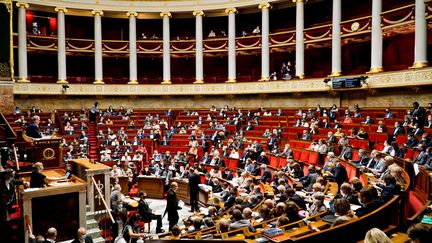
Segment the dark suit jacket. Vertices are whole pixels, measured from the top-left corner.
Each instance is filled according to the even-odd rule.
[[[380,198],[379,200],[375,200],[368,204],[364,205],[360,208],[355,211],[356,216],[360,217],[365,215],[375,210],[381,206],[383,202],[382,201]]]
[[[259,166],[257,166],[252,170],[251,174],[254,176],[259,176],[261,174],[261,170]]]
[[[401,188],[400,187],[399,185],[395,184],[391,184],[384,187],[381,193],[381,198],[386,202],[393,198],[393,196],[399,193]]]
[[[335,167],[335,172],[334,176],[336,181],[338,185],[340,185],[344,182],[348,180],[347,172],[344,166],[340,163]]]
[[[32,124],[29,124],[26,130],[26,134],[28,137],[35,138],[42,138],[42,136],[41,132],[39,128],[35,123],[30,123]]]
[[[149,206],[147,202],[145,200],[141,199],[140,199],[138,207],[138,212],[141,217],[142,217],[143,221],[148,221],[152,219],[152,211]]]
[[[93,242],[92,238],[88,235],[85,237],[85,241],[83,242],[88,243],[93,243]],[[80,243],[79,239],[75,238],[77,239],[75,239],[70,243]]]
[[[350,159],[352,159],[352,149],[349,147],[344,147],[341,152],[339,157],[347,160]]]
[[[189,177],[189,186],[191,195],[193,192],[194,194],[198,195],[199,186],[200,182],[200,178],[196,173],[192,173]]]
[[[420,165],[424,165],[426,162],[429,156],[426,152],[421,152],[421,154],[420,152],[414,160],[413,163],[419,164]]]
[[[272,175],[271,173],[270,170],[266,169],[261,177],[261,181],[264,182],[264,183],[269,181],[270,179],[271,181]]]
[[[171,189],[169,189],[167,193],[167,204],[166,209],[164,215],[164,217],[167,212],[168,214],[168,221],[170,222],[177,223],[179,219],[178,211],[176,211],[181,209],[182,208],[178,206],[178,202],[176,194],[176,192]]]
[[[257,158],[257,162],[259,163],[262,163],[267,165],[269,164],[269,160],[267,156],[260,156]]]

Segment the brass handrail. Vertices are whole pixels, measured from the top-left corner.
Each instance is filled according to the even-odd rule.
[[[106,203],[104,196],[103,196],[101,191],[100,190],[97,186],[95,186],[96,189],[100,197],[107,212],[110,217],[110,218],[113,224],[114,222],[115,224],[115,221],[111,213],[107,204]],[[93,176],[91,176],[91,177],[93,184],[94,185],[98,185],[97,184]]]

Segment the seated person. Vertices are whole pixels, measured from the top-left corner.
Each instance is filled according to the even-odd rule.
[[[384,174],[383,180],[385,184],[385,186],[382,191],[381,194],[381,198],[386,202],[393,198],[393,196],[398,194],[400,192],[401,188],[396,182],[396,180],[394,176],[390,174],[386,174],[385,176]]]
[[[361,207],[355,211],[356,216],[360,217],[365,215],[375,210],[380,207],[383,203],[384,202],[380,199],[375,198],[371,188],[366,188],[368,189],[362,189],[359,194],[359,198],[361,205]]]
[[[152,209],[149,206],[145,199],[146,199],[147,195],[145,191],[140,191],[139,195],[140,197],[139,203],[138,206],[138,210],[139,214],[144,222],[145,222],[157,219],[156,234],[165,232],[162,229],[162,219],[161,215],[156,215]]]
[[[229,231],[242,228],[244,227],[248,227],[250,231],[255,232],[255,230],[250,221],[244,218],[244,217],[241,211],[237,209],[234,209],[232,213],[232,222],[229,226]]]
[[[48,177],[42,173],[42,172],[44,168],[42,163],[40,162],[38,162],[34,164],[34,169],[31,174],[30,185],[31,188],[38,188],[48,186],[48,183],[45,181],[56,181],[62,179],[64,179],[64,177]]]

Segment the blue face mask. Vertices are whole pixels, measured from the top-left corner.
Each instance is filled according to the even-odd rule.
[[[362,200],[359,198],[358,198],[358,201],[361,206],[362,206],[366,205],[360,201]]]

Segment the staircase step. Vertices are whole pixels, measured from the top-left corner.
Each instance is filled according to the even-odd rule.
[[[86,223],[86,227],[87,229],[98,228],[99,226],[98,222],[96,220],[92,219],[91,220],[87,220]]]
[[[105,239],[101,237],[97,237],[99,238],[93,238],[93,242],[96,243],[100,243],[105,242]]]
[[[101,230],[98,228],[94,228],[92,229],[87,229],[87,235],[91,236],[93,238],[97,238],[101,237]]]

